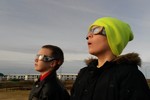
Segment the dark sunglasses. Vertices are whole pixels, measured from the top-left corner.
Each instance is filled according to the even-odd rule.
[[[105,28],[103,27],[98,26],[95,26],[91,27],[88,33],[89,33],[93,35],[101,35],[106,36]],[[89,37],[85,38],[88,39],[88,38]]]
[[[52,57],[40,54],[37,54],[35,58],[36,59],[46,62],[49,62],[55,59],[56,58]]]

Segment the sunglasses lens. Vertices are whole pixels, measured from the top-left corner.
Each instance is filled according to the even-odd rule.
[[[38,54],[38,56],[37,54],[35,59],[42,60],[40,61],[48,62],[54,59],[55,58],[43,55]]]
[[[101,31],[99,27],[98,27],[94,29],[93,30],[93,34],[97,34]]]
[[[38,59],[41,60],[43,60],[44,55],[43,57],[43,55],[39,55]]]
[[[37,59],[42,60],[44,56],[42,55],[38,55],[40,54],[36,55],[35,59]]]
[[[44,56],[43,61],[47,62],[51,60],[50,58],[46,57],[45,58]]]
[[[107,35],[106,34],[104,27],[97,26],[93,26],[93,28],[92,26],[89,32],[95,35],[99,34],[103,35]]]

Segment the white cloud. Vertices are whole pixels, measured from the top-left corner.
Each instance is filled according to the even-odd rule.
[[[148,55],[148,51],[150,47],[149,45],[150,39],[149,40],[150,34],[150,29],[149,31],[150,25],[149,23],[150,19],[149,4],[150,0],[129,0],[123,1],[117,0],[113,1],[107,0],[97,0],[93,1],[89,0],[34,0],[12,0],[14,1],[1,0],[0,3],[0,33],[0,55],[6,58],[1,58],[1,60],[12,60],[14,55],[15,57],[14,64],[15,66],[15,62],[22,60],[31,61],[32,59],[31,55],[37,52],[40,47],[45,44],[51,44],[59,46],[63,49],[66,57],[66,61],[77,60],[81,60],[85,59],[88,55],[86,41],[85,39],[88,27],[94,20],[100,17],[105,16],[111,16],[116,17],[129,23],[133,30],[135,37],[134,42],[129,43],[127,47],[124,51],[124,53],[128,52],[132,52],[132,51],[140,53],[141,56],[144,61],[150,61],[150,55]],[[18,58],[21,57],[21,59]]]

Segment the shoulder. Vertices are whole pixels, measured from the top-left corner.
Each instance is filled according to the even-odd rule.
[[[55,73],[54,73],[50,75],[44,80],[43,81],[42,85],[43,83],[42,88],[43,93],[47,93],[45,94],[49,93],[47,94],[57,93],[55,92],[60,91],[61,88],[59,87],[61,87],[59,83],[56,81],[58,81]]]
[[[77,76],[76,81],[82,77],[86,72],[88,68],[89,67],[85,67],[81,69],[80,69]]]
[[[69,95],[67,91],[59,79],[56,78],[55,80],[51,80],[45,83],[42,90],[43,92],[43,94],[47,94],[49,96],[55,96],[53,97],[57,96],[63,98],[62,96],[66,97],[70,96]]]
[[[141,60],[138,54],[136,53],[130,53],[123,55],[119,56],[113,61],[115,64],[115,66],[118,71],[118,73],[127,74],[132,72],[132,73],[136,72],[140,73],[139,69],[138,71],[138,65],[140,68],[141,64]]]
[[[90,58],[85,60],[86,67],[84,67],[81,69],[80,70],[78,74],[83,73],[91,69],[96,67],[98,64],[98,60],[94,58]]]
[[[114,78],[118,81],[121,81],[119,82],[126,80],[124,79],[129,80],[127,79],[131,80],[129,79],[133,80],[131,79],[136,80],[134,79],[139,80],[145,80],[145,78],[143,74],[143,73],[137,68],[141,66],[141,60],[137,53],[130,53],[128,54],[122,55],[118,57],[114,60],[111,62],[113,62],[111,67],[109,68],[109,72],[110,76]]]
[[[114,65],[115,72],[114,72],[117,78],[121,82],[123,81],[131,84],[134,83],[138,84],[141,83],[146,84],[146,80],[144,75],[143,74],[138,68],[139,67],[141,67],[141,60],[137,53],[130,53],[128,54],[119,56],[119,57],[114,60],[115,66]]]
[[[56,77],[56,78],[46,81],[43,87],[43,88],[48,90],[53,91],[58,90],[56,91],[60,90],[59,91],[64,89],[64,86],[62,82]]]
[[[118,63],[116,64],[121,64],[134,65],[141,66],[141,58],[140,58],[138,53],[130,53],[122,55],[118,56],[115,60],[114,58],[114,62]]]

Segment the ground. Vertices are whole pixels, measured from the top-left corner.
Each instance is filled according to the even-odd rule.
[[[0,100],[28,100],[28,96],[30,91],[28,90],[17,90],[15,91],[16,90],[11,91],[13,90],[7,90],[7,91],[4,89],[0,89]]]
[[[18,81],[20,82],[16,81],[18,82],[11,81],[7,81],[9,82],[0,82],[0,100],[28,100],[28,95],[29,97],[30,90],[33,84],[33,82],[21,81],[22,82]],[[70,80],[66,81],[63,82],[65,86],[68,90],[68,92],[69,92],[72,86],[73,82],[74,81],[68,81]],[[147,81],[150,87],[150,80],[147,80]]]

